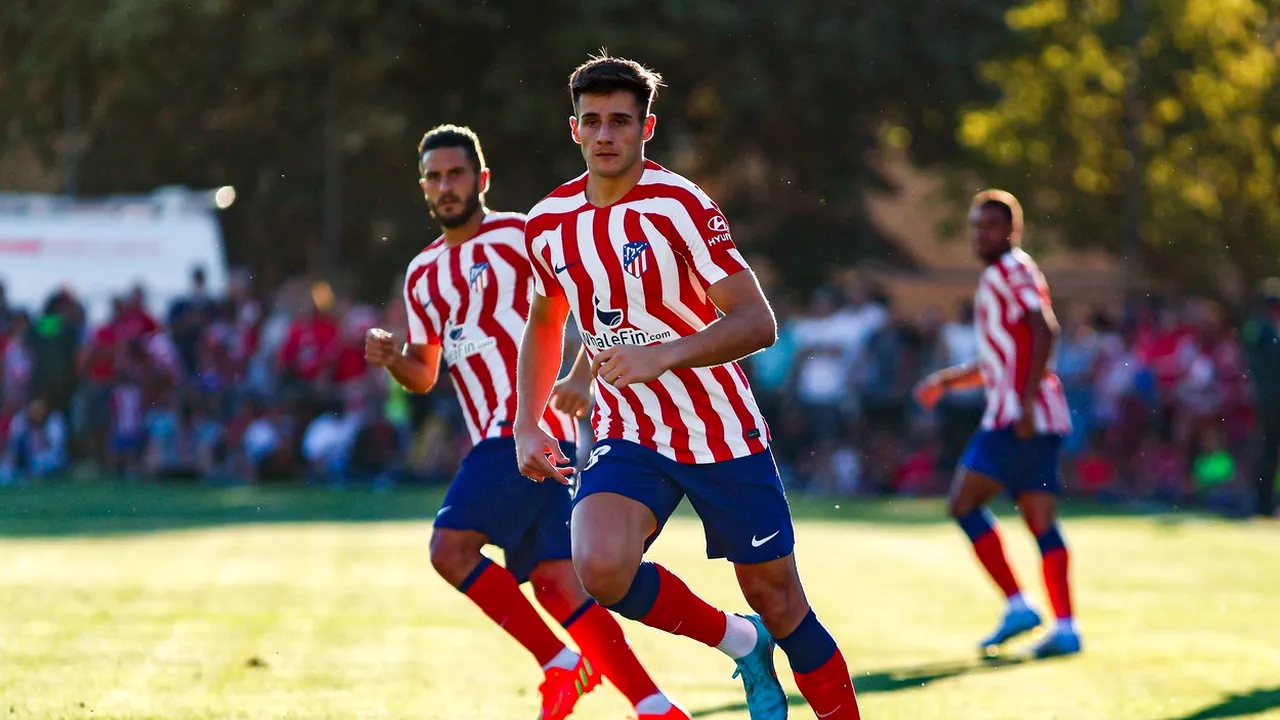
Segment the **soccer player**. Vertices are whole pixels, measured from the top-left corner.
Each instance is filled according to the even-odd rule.
[[[820,719],[846,720],[860,716],[844,657],[807,603],[793,555],[794,536],[789,507],[768,445],[769,432],[737,360],[774,343],[777,323],[755,277],[736,249],[724,216],[696,184],[644,158],[644,143],[653,137],[655,118],[649,111],[661,77],[635,62],[606,56],[589,60],[574,71],[568,83],[574,111],[569,128],[585,159],[587,172],[555,190],[531,211],[525,233],[537,289],[519,355],[516,438],[522,473],[537,481],[568,481],[567,457],[539,423],[553,388],[567,314],[572,312],[582,333],[596,384],[595,443],[579,480],[572,517],[573,561],[586,590],[599,602],[626,617],[721,650],[736,661],[752,720],[786,718],[788,703],[771,659],[775,642],[787,654],[801,692]],[[709,557],[730,560],[748,604],[760,614],[746,617],[723,612],[701,599],[676,575],[642,556],[686,495],[703,522]]]
[[[531,302],[531,267],[524,250],[524,216],[490,211],[483,205],[490,178],[478,137],[468,128],[444,125],[427,132],[419,146],[421,185],[426,202],[444,232],[409,264],[403,291],[408,321],[408,340],[401,351],[386,331],[373,329],[366,338],[367,361],[386,368],[394,379],[411,392],[428,393],[436,383],[441,356],[447,361],[474,446],[461,465],[436,517],[430,547],[432,564],[443,578],[463,593],[534,656],[546,675],[540,688],[542,720],[567,718],[580,696],[597,686],[603,673],[633,703],[640,720],[688,720],[688,715],[661,693],[633,654],[616,619],[586,595],[570,562],[570,495],[565,486],[531,484],[518,470],[512,433],[515,405],[516,351]],[[548,408],[534,422],[552,437],[563,455],[575,454],[576,420],[589,403],[590,377],[581,369],[558,384],[556,408]],[[584,655],[571,651],[544,622],[518,586],[528,579],[538,601],[568,632]],[[505,569],[483,556],[481,549],[489,542],[505,549]]]
[[[1069,407],[1051,361],[1059,328],[1051,306],[1048,285],[1034,260],[1020,248],[1023,223],[1022,207],[1011,193],[992,189],[974,196],[969,215],[970,233],[976,253],[987,266],[980,278],[975,298],[979,354],[977,362],[940,370],[923,380],[915,393],[923,408],[932,408],[947,391],[986,385],[987,405],[981,425],[966,449],[950,495],[949,510],[972,543],[979,560],[1007,599],[1007,609],[999,627],[979,644],[990,649],[1041,625],[1040,615],[1026,602],[1005,555],[995,520],[986,505],[1003,490],[1015,500],[1040,549],[1044,582],[1058,622],[1034,651],[1037,657],[1077,653],[1082,647],[1073,617],[1068,572],[1068,552],[1056,518],[1056,496],[1060,487],[1058,459],[1060,443],[1071,430]]]

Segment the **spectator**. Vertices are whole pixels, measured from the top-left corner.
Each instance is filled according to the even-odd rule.
[[[292,321],[278,355],[278,373],[285,384],[300,389],[313,385],[321,389],[330,378],[339,340],[339,328],[327,311],[330,303],[323,294],[318,294],[319,299],[312,302],[307,309]]]
[[[30,321],[25,313],[14,313],[7,319],[7,331],[0,331],[0,401],[13,403],[19,405],[25,403],[29,396],[33,366],[33,357],[29,345]]]
[[[1242,338],[1253,384],[1254,404],[1257,419],[1256,458],[1253,464],[1254,510],[1260,516],[1270,516],[1276,512],[1275,491],[1275,479],[1280,468],[1280,278],[1270,278],[1260,284],[1258,292],[1259,307],[1256,313],[1245,325]]]
[[[63,414],[56,410],[52,410],[43,398],[36,398],[29,403],[24,411],[16,415],[9,424],[6,448],[0,459],[0,484],[19,482],[32,478],[46,478],[56,475],[65,469],[67,461],[67,430]]]
[[[1215,428],[1209,427],[1203,431],[1200,441],[1201,450],[1193,465],[1192,472],[1197,498],[1202,505],[1218,511],[1231,512],[1237,509],[1238,499],[1235,491],[1236,467],[1235,458],[1222,446],[1220,433]]]

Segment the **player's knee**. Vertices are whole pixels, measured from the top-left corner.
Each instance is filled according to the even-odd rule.
[[[466,537],[449,533],[435,532],[430,543],[430,558],[433,568],[444,578],[456,586],[476,565],[481,560],[480,547]]]
[[[607,607],[619,602],[627,593],[634,575],[634,568],[628,568],[619,560],[600,553],[587,553],[580,557],[575,557],[574,563],[577,574],[586,593],[598,603]]]
[[[798,586],[765,582],[753,582],[747,581],[742,583],[742,591],[747,602],[772,632],[789,632],[800,622],[808,611],[808,605],[803,593]]]

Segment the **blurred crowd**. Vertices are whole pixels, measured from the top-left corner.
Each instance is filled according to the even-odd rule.
[[[331,485],[447,482],[469,445],[458,405],[447,382],[429,396],[410,396],[363,361],[363,335],[373,326],[402,331],[405,322],[398,292],[381,308],[349,302],[326,285],[294,280],[268,294],[253,293],[247,274],[233,273],[225,296],[211,296],[197,268],[188,294],[156,313],[141,286],[114,300],[109,319],[92,325],[72,290],[57,292],[40,308],[11,308],[0,292],[0,484],[81,473],[238,483],[300,478]],[[1072,410],[1074,433],[1065,443],[1064,468],[1068,491],[1075,495],[1173,504],[1200,503],[1226,511],[1249,510],[1259,474],[1276,475],[1273,457],[1280,412],[1280,287],[1251,314],[1232,319],[1218,303],[1194,298],[1154,299],[1118,318],[1093,308],[1060,303],[1056,309],[1063,328],[1055,358]],[[934,412],[924,413],[912,402],[911,389],[927,372],[974,359],[977,349],[972,306],[963,302],[950,316],[903,317],[874,285],[855,280],[820,287],[807,297],[770,291],[780,325],[778,344],[744,362],[773,431],[775,455],[789,487],[830,496],[943,493],[967,439],[982,417],[982,391],[951,394]]]
[[[1169,505],[1196,504],[1235,514],[1271,507],[1278,477],[1275,456],[1280,447],[1280,282],[1270,281],[1259,294],[1257,306],[1233,322],[1224,305],[1202,298],[1150,298],[1119,316],[1089,306],[1060,302],[1054,307],[1062,328],[1054,359],[1072,411],[1073,432],[1064,444],[1063,468],[1065,488],[1071,495]],[[855,280],[819,288],[802,301],[783,293],[772,293],[780,330],[777,345],[747,360],[747,369],[773,427],[775,453],[788,484],[826,495],[944,493],[971,432],[981,421],[985,399],[981,389],[951,394],[931,413],[922,412],[911,397],[914,385],[929,372],[977,358],[977,334],[972,303],[963,301],[948,319],[932,313],[908,319],[896,312],[888,295]]]

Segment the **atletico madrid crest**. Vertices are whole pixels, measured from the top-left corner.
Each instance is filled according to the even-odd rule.
[[[651,260],[650,243],[646,241],[628,242],[623,246],[622,251],[623,268],[629,274],[638,278],[648,269]]]
[[[470,270],[469,279],[470,286],[473,292],[483,292],[487,286],[490,273],[488,271],[490,266],[488,262],[483,262],[472,266]]]

